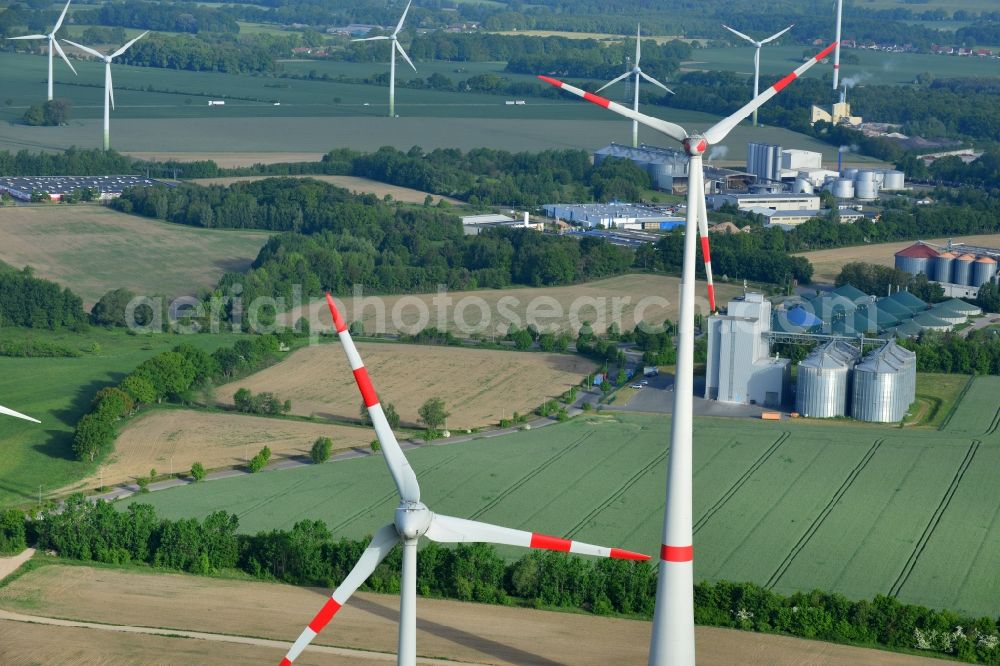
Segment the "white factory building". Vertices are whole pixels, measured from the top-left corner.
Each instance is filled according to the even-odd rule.
[[[789,384],[791,363],[789,359],[771,357],[768,340],[765,334],[771,330],[771,303],[759,293],[748,293],[729,302],[726,315],[715,315],[707,318],[707,357],[705,390],[704,397],[722,402],[779,407],[785,400],[785,387]]]
[[[488,229],[501,227],[516,228],[529,228],[541,231],[542,225],[531,220],[529,213],[526,211],[519,215],[519,219],[501,214],[485,214],[466,216],[461,217],[464,235],[477,235]]]
[[[720,208],[727,203],[745,211],[757,209],[776,211],[818,211],[820,207],[820,195],[808,194],[774,193],[735,193],[715,195],[708,198],[709,204],[715,209]]]
[[[587,228],[595,228],[599,226],[606,228],[645,230],[669,229],[683,223],[683,219],[672,216],[670,212],[656,207],[625,203],[610,203],[606,204],[593,203],[589,204],[547,204],[543,206],[546,216]]]
[[[756,176],[758,181],[780,181],[784,178],[795,178],[799,171],[822,170],[822,154],[818,152],[795,149],[785,149],[777,145],[750,142],[747,147],[747,172]]]

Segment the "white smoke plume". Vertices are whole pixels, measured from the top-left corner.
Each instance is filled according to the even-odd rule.
[[[873,78],[871,74],[867,72],[862,72],[851,76],[841,78],[840,81],[841,85],[850,89],[870,78]]]
[[[713,159],[720,158],[718,159],[723,159],[727,156],[729,151],[728,146],[723,145],[712,147],[708,155],[707,162],[711,163]]]

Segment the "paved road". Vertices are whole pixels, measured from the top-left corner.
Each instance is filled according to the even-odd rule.
[[[672,414],[673,402],[674,379],[672,375],[661,374],[654,377],[646,378],[648,384],[631,398],[626,405],[609,404],[603,408],[609,410]],[[755,418],[759,419],[763,411],[762,407],[754,405],[740,405],[721,403],[717,401],[704,399],[704,377],[696,377],[692,405],[694,416],[709,416]]]

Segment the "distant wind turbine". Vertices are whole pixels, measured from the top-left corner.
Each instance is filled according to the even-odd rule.
[[[415,72],[417,71],[414,65],[398,41],[398,35],[401,30],[412,1],[410,0],[407,5],[393,33],[389,36],[380,36],[351,40],[354,42],[358,42],[382,40],[388,40],[392,41],[391,50],[389,94],[389,117],[395,117],[394,108],[394,97],[396,62],[396,50],[402,56]]]
[[[635,76],[633,109],[637,114],[639,110],[639,82],[641,78],[661,88],[671,94],[676,94],[662,83],[642,71],[639,64],[641,56],[641,32],[639,27],[637,27],[637,37],[635,59],[633,68],[620,76],[607,83],[595,92],[599,92],[612,85],[633,75]],[[638,147],[638,121],[633,119],[632,147]]]
[[[114,101],[111,70],[111,63],[113,59],[120,56],[135,43],[150,32],[146,31],[130,41],[110,55],[105,55],[89,47],[68,40],[64,41],[104,61],[105,65],[105,82],[103,140],[103,147],[105,151],[110,150],[110,108],[114,108]]]
[[[47,34],[39,34],[7,38],[13,40],[31,40],[48,39],[48,81],[47,98],[49,101],[53,100],[53,51],[57,51],[75,75],[77,73],[60,46],[55,36],[62,24],[71,1],[72,0],[68,0],[63,10],[51,32]]]
[[[40,423],[40,421],[33,418],[10,409],[2,406],[0,406],[0,414],[8,415],[36,423]]]
[[[754,98],[758,97],[759,91],[760,54],[761,46],[778,38],[790,30],[795,24],[789,26],[783,30],[765,39],[758,41],[724,24],[723,27],[736,35],[749,42],[755,46],[754,65],[755,70],[754,85]],[[754,127],[758,125],[757,118],[757,110],[755,109],[753,113],[753,117],[752,122]]]

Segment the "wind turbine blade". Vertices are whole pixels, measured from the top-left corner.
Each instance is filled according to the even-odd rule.
[[[121,55],[129,48],[138,41],[149,33],[149,31],[146,31],[141,34],[128,42],[116,51],[109,56],[113,59]]]
[[[549,84],[583,98],[588,101],[623,116],[627,117],[658,131],[674,139],[679,142],[683,142],[688,136],[687,132],[678,125],[636,112],[626,107],[552,78],[544,76],[538,76],[539,79]]]
[[[351,42],[362,42],[380,40],[387,40],[391,39],[391,36],[378,36],[367,38],[362,38],[352,39]]]
[[[357,589],[374,571],[400,540],[394,525],[388,524],[377,531],[372,540],[351,571],[338,587],[291,647],[281,662],[281,666],[289,666],[329,622]]]
[[[48,39],[48,35],[41,35],[35,34],[37,35],[32,35],[13,37],[8,37],[7,40],[29,40],[44,39]]]
[[[719,122],[704,133],[704,138],[711,144],[716,144],[723,140],[741,121],[752,114],[754,110],[761,106],[819,61],[827,56],[835,47],[837,43],[833,43],[805,63],[770,87],[733,114]]]
[[[736,30],[724,24],[723,23],[723,27],[732,33],[745,40],[755,45],[756,45],[756,41],[747,35]]]
[[[778,38],[782,35],[789,31],[794,25],[794,23],[783,30],[767,38],[760,41],[761,45],[768,43]]]
[[[22,419],[36,423],[41,423],[40,421],[24,414],[18,412],[2,406],[0,406],[0,414],[4,414]]]
[[[661,88],[665,91],[671,94],[675,94],[674,92],[662,83],[650,76],[645,73],[640,71],[640,76],[645,80]]]
[[[344,321],[331,296],[328,292],[326,296],[336,330],[349,361],[356,381],[371,419],[388,467],[401,498],[406,501],[417,502],[420,498],[420,491],[416,476],[401,449],[386,418],[368,374]]]
[[[57,40],[53,39],[52,43],[55,48],[57,52],[66,63],[76,76],[77,72],[67,57]]]
[[[597,90],[596,92],[599,92],[612,85],[632,75],[632,71],[628,71],[612,80],[607,83]]]
[[[73,46],[74,46],[87,53],[103,60],[105,56],[94,49],[77,43],[70,40],[61,40]]]
[[[113,92],[113,86],[110,62],[106,62],[106,86],[107,92],[110,102],[111,110],[115,109],[114,95]]]
[[[52,34],[54,34],[58,31],[62,24],[68,10],[69,5],[72,0],[68,0],[53,29],[52,30]]]
[[[707,221],[707,207],[704,192],[704,186],[699,196],[698,225],[704,264],[706,274],[707,292],[711,314],[716,312],[715,297],[714,282],[712,270],[710,250],[710,244]]]
[[[637,41],[636,45],[635,66],[638,68],[641,57],[641,25],[637,24]]]
[[[394,38],[400,32],[403,25],[412,1],[410,0],[407,5],[392,35]]]
[[[424,536],[440,543],[466,543],[475,542],[507,545],[618,559],[639,560],[648,560],[650,556],[625,550],[594,545],[551,536],[503,527],[481,522],[452,517],[439,514],[434,514],[431,524]]]
[[[417,71],[414,65],[399,43],[399,42],[394,40],[394,46],[406,61],[410,65],[414,72]]]

